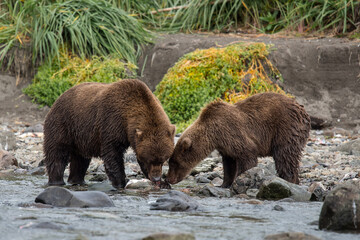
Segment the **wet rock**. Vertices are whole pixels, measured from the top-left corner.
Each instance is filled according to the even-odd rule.
[[[322,229],[336,231],[353,231],[360,232],[360,188],[359,183],[350,183],[341,184],[331,191],[326,197],[320,214],[319,223],[319,229]]]
[[[211,181],[211,184],[215,186],[216,187],[220,187],[222,185],[223,181],[221,178],[217,177],[215,178]]]
[[[212,171],[217,164],[218,163],[222,161],[222,158],[220,157],[216,158],[207,158],[203,160],[200,164],[193,169],[192,168],[191,175],[195,176],[193,175],[195,175],[202,172],[208,172]]]
[[[259,191],[259,189],[255,189],[252,188],[248,189],[247,188],[246,195],[252,198],[256,198],[257,195]]]
[[[46,170],[45,167],[35,167],[37,168],[33,168],[28,171],[28,174],[33,175],[44,175],[46,174]]]
[[[179,191],[173,190],[172,190],[157,199],[156,202],[151,204],[150,206],[150,210],[157,210],[176,211],[191,211],[196,210],[199,208],[199,204],[193,199],[184,193]]]
[[[316,237],[305,233],[297,232],[286,232],[288,233],[283,233],[271,235],[266,236],[264,239],[265,240],[322,240]]]
[[[337,151],[345,152],[351,155],[360,156],[360,139],[355,139],[342,144],[340,146],[336,147],[332,150]]]
[[[285,210],[282,206],[278,205],[275,205],[273,208],[273,210],[278,211],[285,211]]]
[[[125,189],[148,189],[153,187],[152,182],[148,179],[139,179],[141,180],[136,179],[132,179],[130,180],[129,180],[125,187]]]
[[[323,184],[320,182],[315,182],[311,184],[308,190],[311,194],[310,201],[324,201],[325,198],[327,194],[327,191]]]
[[[43,131],[43,124],[39,124],[41,123],[37,124],[27,127],[24,131],[24,133],[29,133],[27,132],[36,133],[42,133]]]
[[[50,222],[43,222],[37,223],[31,222],[25,225],[21,226],[20,225],[20,229],[34,228],[49,229],[55,230],[59,230],[63,229],[63,227],[57,224]]]
[[[106,181],[108,178],[106,174],[104,173],[94,173],[92,177],[89,180],[89,181],[100,182]]]
[[[231,194],[229,189],[216,187],[211,186],[207,185],[206,184],[199,192],[199,194],[208,197],[220,197],[218,198],[227,197],[231,197]]]
[[[16,148],[16,139],[14,133],[9,131],[4,131],[0,132],[0,149],[4,149],[6,151],[15,150]]]
[[[18,204],[19,207],[28,208],[53,208],[53,206],[48,204],[38,203],[22,203]]]
[[[18,162],[14,156],[8,152],[4,150],[0,149],[0,170],[7,169],[12,167],[14,168],[19,166]]]
[[[127,163],[137,163],[137,157],[134,151],[132,150],[128,150],[124,155],[124,162]]]
[[[106,192],[117,191],[117,189],[112,186],[109,182],[105,181],[106,182],[95,183],[90,185],[88,188],[89,191],[97,191]]]
[[[262,199],[273,200],[277,200],[285,198],[291,198],[295,200],[296,201],[309,201],[311,194],[299,185],[293,184],[283,179],[278,177],[274,177],[273,179],[264,181],[262,185],[259,190],[259,193],[257,194],[257,198]]]
[[[197,183],[209,183],[212,181],[207,178],[200,175],[201,176],[196,177],[195,179]]]
[[[89,191],[73,192],[61,187],[53,187],[55,186],[47,188],[41,193],[36,197],[35,202],[38,203],[49,204],[56,207],[78,207],[82,208],[91,207],[113,207],[114,203],[112,201],[105,193],[97,191]]]
[[[192,234],[188,234],[182,233],[176,234],[158,233],[147,236],[141,240],[195,240],[195,238]]]
[[[236,195],[237,194],[241,194],[246,193],[248,189],[259,189],[261,185],[265,180],[270,179],[274,177],[274,175],[269,169],[262,167],[264,166],[259,166],[248,170],[236,178],[230,189],[231,189],[232,194]]]

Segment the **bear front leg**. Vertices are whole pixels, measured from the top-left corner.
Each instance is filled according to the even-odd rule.
[[[224,173],[223,182],[221,186],[223,188],[229,188],[232,184],[237,174],[237,162],[233,159],[227,156],[222,156],[223,162],[223,171]]]
[[[50,186],[54,186],[65,185],[65,183],[63,179],[65,169],[68,163],[69,153],[66,147],[62,148],[56,147],[58,148],[51,149],[45,148],[45,157],[44,161],[46,168],[48,176],[48,185]]]
[[[84,185],[85,183],[84,178],[85,176],[91,160],[91,158],[85,158],[77,154],[73,153],[70,156],[70,172],[68,180],[68,183],[75,185]]]
[[[123,156],[125,152],[126,149],[123,147],[118,147],[108,151],[104,151],[107,153],[102,156],[104,163],[106,173],[114,188],[124,188],[127,182],[126,179],[124,164]]]

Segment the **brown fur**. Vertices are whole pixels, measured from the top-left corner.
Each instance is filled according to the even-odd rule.
[[[161,176],[162,165],[170,156],[174,148],[174,142],[175,126],[171,124],[160,103],[144,83],[138,80],[129,79],[110,84],[94,83],[83,83],[68,90],[55,102],[46,118],[44,126],[44,144],[45,162],[49,178],[49,185],[64,185],[63,176],[66,165],[70,162],[70,174],[67,182],[74,184],[82,184],[89,164],[92,157],[101,157],[104,162],[106,172],[114,187],[124,187],[126,183],[125,176],[123,154],[130,145],[136,153],[139,165],[146,176],[153,181],[158,181]]]
[[[169,161],[169,172],[166,180],[172,184],[179,182],[202,160],[208,156],[216,148],[222,156],[223,160],[224,178],[223,187],[229,187],[237,176],[256,165],[258,157],[270,156],[274,158],[277,171],[280,177],[290,182],[299,183],[298,174],[299,163],[301,158],[301,153],[308,139],[310,128],[310,119],[303,107],[290,98],[276,93],[260,93],[232,105],[222,102],[214,102],[209,104],[204,108],[199,117],[181,136]]]

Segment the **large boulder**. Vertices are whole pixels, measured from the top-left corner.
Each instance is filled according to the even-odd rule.
[[[349,182],[344,184],[339,185],[329,193],[326,197],[320,214],[319,223],[319,229],[322,229],[336,231],[355,231],[360,233],[360,183],[353,183]]]
[[[35,202],[38,203],[48,204],[57,207],[77,207],[81,208],[94,207],[111,207],[115,206],[113,202],[109,197],[109,196],[102,192],[98,191],[84,191],[74,192],[64,188],[55,186],[47,188],[41,193],[36,197]]]
[[[277,200],[285,198],[290,198],[296,201],[309,201],[312,194],[300,186],[289,182],[283,179],[278,177],[274,177],[273,179],[264,181],[256,197],[260,199],[273,200]]]

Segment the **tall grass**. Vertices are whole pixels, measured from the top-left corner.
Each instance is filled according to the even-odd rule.
[[[198,30],[218,30],[223,31],[231,29],[235,30],[240,27],[252,27],[263,32],[269,32],[273,33],[283,30],[295,30],[300,32],[332,30],[336,33],[346,33],[358,28],[360,23],[360,1],[356,0],[283,0],[276,1],[253,0],[188,0],[187,7],[177,11],[172,20],[171,27],[185,31]]]
[[[21,36],[31,39],[34,62],[37,58],[50,60],[54,57],[58,57],[59,51],[61,47],[68,47],[74,52],[83,57],[88,57],[94,55],[105,56],[111,54],[115,54],[124,59],[131,62],[136,63],[136,59],[140,53],[142,45],[151,42],[151,34],[137,20],[121,9],[104,0],[45,0],[39,1],[35,0],[17,1],[13,5],[11,0],[6,1],[7,7],[15,9],[9,15],[2,10],[0,29],[1,58],[3,58],[8,50],[15,44],[16,40],[21,44]],[[12,32],[7,34],[5,29]]]

